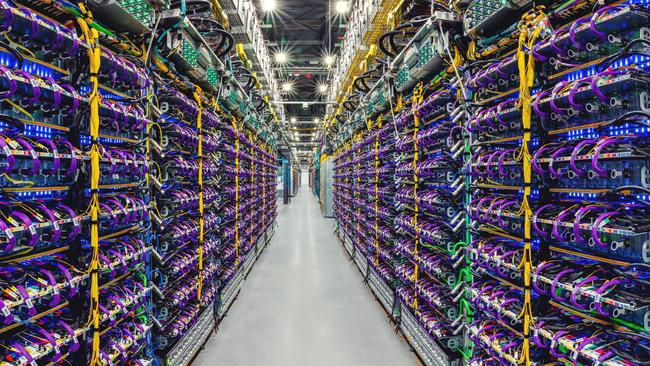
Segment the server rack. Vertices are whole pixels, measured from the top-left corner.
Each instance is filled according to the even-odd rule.
[[[275,137],[266,124],[275,117],[255,93],[244,67],[231,55],[232,41],[209,2],[171,4],[145,1],[95,2],[74,4],[64,1],[1,1],[3,42],[0,51],[2,178],[0,253],[1,365],[73,364],[78,365],[187,365],[215,326],[215,314],[221,317],[239,283],[232,279],[248,271],[272,236],[276,212],[276,188]],[[225,79],[225,69],[234,65],[238,69]]]
[[[353,93],[344,94],[342,106],[331,114],[326,133],[334,151],[336,232],[385,310],[390,314],[425,364],[510,365],[555,364],[610,365],[642,364],[648,355],[646,287],[647,183],[643,172],[647,164],[647,75],[649,62],[646,39],[647,3],[632,1],[598,4],[594,2],[501,2],[469,1],[420,5],[413,1],[388,10],[396,20],[378,40],[379,54],[366,60],[369,66],[353,83]]]

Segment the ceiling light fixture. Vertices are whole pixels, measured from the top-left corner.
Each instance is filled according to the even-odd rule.
[[[261,0],[260,2],[262,10],[266,12],[270,12],[275,10],[277,6],[276,0]]]
[[[318,92],[322,94],[325,94],[328,90],[328,85],[326,84],[319,84],[317,88]]]
[[[282,51],[276,52],[274,58],[276,63],[281,64],[288,62],[288,54]]]
[[[318,123],[319,122],[319,118],[317,117],[315,117],[313,121],[315,122],[313,123]]]
[[[295,117],[291,117],[290,120],[292,123],[296,123],[297,122],[297,118]]]
[[[331,55],[326,55],[323,60],[326,66],[332,66],[334,64],[335,60],[335,56]]]
[[[335,7],[337,13],[342,14],[347,13],[349,9],[349,2],[347,1],[337,1]]]
[[[292,92],[293,88],[293,83],[289,81],[282,83],[282,90],[285,92]]]

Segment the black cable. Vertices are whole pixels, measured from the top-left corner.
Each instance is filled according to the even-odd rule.
[[[638,51],[630,51],[631,47],[638,43],[642,43],[650,46],[650,41],[642,39],[634,39],[627,44],[619,51],[611,55],[602,61],[596,66],[596,70],[602,72],[606,68],[616,61],[624,57],[634,55],[638,55],[646,57],[650,57],[650,53]]]
[[[611,125],[615,125],[622,122],[634,123],[642,125],[650,128],[650,122],[646,121],[628,120],[628,118],[633,117],[643,117],[650,118],[650,113],[641,111],[630,111],[612,120],[608,121],[601,125],[595,129],[600,132],[603,129]]]

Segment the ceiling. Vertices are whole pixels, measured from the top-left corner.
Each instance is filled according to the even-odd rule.
[[[275,0],[275,11],[265,11],[263,3],[274,0],[253,0],[258,12],[263,34],[272,56],[279,52],[285,53],[288,57],[287,63],[274,63],[274,73],[281,86],[286,83],[293,84],[290,92],[281,91],[285,107],[286,115],[289,120],[288,132],[297,156],[303,166],[311,162],[313,149],[317,144],[317,139],[320,122],[325,114],[325,104],[317,104],[303,105],[302,103],[290,104],[290,102],[325,102],[326,96],[318,91],[318,85],[326,84],[329,71],[323,61],[325,54],[336,54],[346,27],[347,14],[341,15],[336,12],[336,0]],[[313,122],[316,117],[318,122]]]

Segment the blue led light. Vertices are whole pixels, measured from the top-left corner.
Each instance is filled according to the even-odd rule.
[[[638,135],[646,136],[650,134],[650,128],[644,127],[631,123],[624,123],[624,124],[605,127],[599,133],[593,128],[586,128],[569,131],[561,135],[568,140],[577,140],[598,138],[598,137],[607,135],[611,136]],[[650,124],[650,119],[642,119],[639,121]]]
[[[31,74],[38,76],[42,78],[49,77],[55,79],[61,78],[64,74],[59,72],[52,68],[33,61],[28,59],[24,58],[22,62],[22,70]],[[15,69],[19,67],[19,63],[11,53],[0,51],[0,64],[1,64],[10,68]]]

